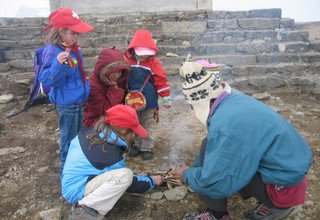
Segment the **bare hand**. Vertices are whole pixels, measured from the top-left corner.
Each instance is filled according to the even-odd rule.
[[[104,75],[102,77],[100,76],[101,81],[107,86],[113,86],[117,88],[117,82],[112,80],[108,77]]]
[[[57,55],[57,59],[60,64],[62,64],[66,63],[68,58],[69,58],[70,54],[68,53],[70,52],[65,51],[61,52]]]
[[[158,186],[162,184],[163,182],[163,178],[159,175],[155,175],[157,176],[153,176],[154,184],[154,185]]]
[[[189,167],[184,165],[175,170],[173,170],[170,172],[172,176],[172,178],[177,179],[179,179],[183,181],[183,174],[184,170],[188,169]]]
[[[159,117],[160,119],[159,113],[159,109],[155,109],[154,112],[153,117],[157,124],[158,122],[159,124]]]

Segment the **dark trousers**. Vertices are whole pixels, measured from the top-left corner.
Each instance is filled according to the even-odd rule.
[[[257,172],[256,174],[250,182],[238,192],[243,199],[248,199],[249,197],[253,197],[267,206],[272,208],[276,208],[272,203],[270,198],[267,193],[266,188],[266,186],[262,181],[260,173]],[[200,199],[211,209],[215,211],[222,212],[226,212],[227,210],[227,198],[221,199],[214,199],[210,197],[203,195],[199,194]],[[205,138],[202,143],[200,151],[200,156],[202,164],[204,160],[204,155],[206,148],[207,139]]]

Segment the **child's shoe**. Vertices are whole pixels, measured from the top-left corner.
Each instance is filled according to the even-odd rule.
[[[210,209],[207,209],[207,210],[201,213],[194,213],[190,212],[186,213],[184,217],[183,216],[183,220],[231,220],[231,218],[228,213],[224,214],[221,218],[216,218]]]
[[[266,206],[261,202],[258,202],[258,206],[255,209],[249,210],[244,213],[244,217],[248,218],[246,219],[257,220],[265,220],[280,219],[288,216],[294,209],[294,207],[292,207],[285,209],[280,209],[270,208]]]

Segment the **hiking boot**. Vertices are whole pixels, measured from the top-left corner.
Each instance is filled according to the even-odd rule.
[[[211,209],[207,209],[207,210],[201,213],[197,213],[191,212],[186,213],[184,217],[183,216],[183,220],[231,220],[231,218],[228,213],[224,214],[221,218],[217,218],[213,215],[212,211],[209,210]]]
[[[139,148],[135,146],[132,146],[129,150],[128,155],[134,157],[138,156],[140,153],[141,152]]]
[[[143,159],[145,160],[149,160],[153,158],[152,152],[148,151],[144,151],[146,152],[143,152]]]
[[[72,207],[72,208],[69,214],[69,220],[107,220],[107,218],[103,215],[101,215],[95,210],[86,206],[82,205],[83,206],[76,207]]]
[[[280,209],[270,208],[266,206],[261,202],[258,202],[258,206],[254,209],[246,211],[243,215],[248,219],[255,220],[267,220],[278,219],[286,217],[294,210],[294,207],[292,207],[285,209]]]

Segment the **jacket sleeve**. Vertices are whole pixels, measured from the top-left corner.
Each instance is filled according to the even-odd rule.
[[[127,192],[134,193],[142,193],[147,192],[153,190],[154,186],[154,181],[152,177],[150,176],[136,176],[136,174],[133,178],[132,184],[130,186],[127,190]]]
[[[44,63],[41,74],[40,75],[40,81],[44,84],[53,87],[59,86],[64,80],[65,77],[68,69],[68,65],[61,64],[59,63],[55,54],[55,50],[54,46],[49,46],[44,50],[43,55],[43,63]]]
[[[193,166],[184,171],[183,176],[185,182],[196,192],[217,199],[225,198],[237,192],[246,185],[247,185],[258,170],[259,160],[258,156],[255,156],[251,153],[245,153],[244,148],[249,147],[247,142],[229,136],[215,131],[213,135],[208,137],[204,159],[203,166],[198,166],[198,162]]]
[[[166,74],[165,70],[158,59],[154,59],[154,62],[151,69],[154,74],[153,76],[154,78],[154,84],[157,91],[158,95],[162,97],[169,96],[170,94],[170,89]]]

